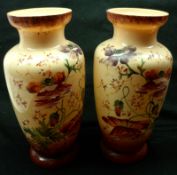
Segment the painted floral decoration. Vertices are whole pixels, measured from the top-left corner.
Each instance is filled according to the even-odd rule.
[[[64,82],[66,78],[65,73],[63,72],[58,72],[54,74],[53,75],[51,71],[48,71],[48,75],[50,76],[44,79],[40,82],[37,82],[33,81],[28,84],[27,89],[30,93],[35,93],[37,97],[35,101],[37,106],[46,106],[50,107],[58,103],[59,100],[64,97],[65,94],[68,93],[72,85]]]
[[[136,52],[136,48],[134,47],[129,47],[131,46],[125,47],[122,49],[116,49],[112,46],[106,46],[108,47],[104,48],[104,53],[107,58],[105,59],[104,60],[105,63],[111,63],[112,66],[117,66],[118,63],[125,64],[128,62],[131,57],[136,55],[135,50]]]
[[[64,58],[64,67],[66,71],[55,71],[49,70],[43,71],[39,73],[43,77],[39,80],[33,80],[28,83],[26,87],[27,92],[33,96],[35,105],[34,109],[35,111],[32,117],[36,124],[35,128],[29,125],[30,121],[28,119],[23,121],[23,129],[31,143],[37,147],[43,148],[47,148],[51,145],[59,143],[59,142],[71,137],[76,137],[78,130],[79,130],[83,104],[83,93],[84,89],[80,85],[81,78],[77,80],[79,81],[73,83],[78,83],[78,87],[80,92],[75,91],[72,87],[73,87],[72,83],[68,83],[67,81],[71,74],[79,73],[83,78],[80,71],[83,67],[80,61],[81,61],[80,56],[84,56],[81,50],[76,44],[67,44],[69,45],[59,47],[59,51],[65,53],[68,58]],[[75,61],[70,62],[71,59],[75,59]],[[41,66],[44,64],[40,64]]]
[[[113,46],[109,45],[103,49],[104,53],[104,57],[99,59],[99,63],[104,64],[107,66],[111,66],[117,70],[117,79],[114,77],[111,82],[106,84],[102,79],[100,85],[105,91],[110,88],[115,90],[115,96],[118,91],[121,91],[122,97],[117,98],[114,102],[114,106],[110,106],[111,102],[107,101],[106,104],[103,102],[105,108],[109,111],[114,109],[115,116],[106,115],[102,116],[102,120],[113,128],[109,134],[113,136],[117,136],[120,138],[128,138],[135,139],[145,133],[147,129],[150,129],[153,125],[154,121],[159,114],[164,98],[166,92],[168,87],[168,82],[170,78],[171,72],[171,67],[166,70],[151,69],[147,69],[145,65],[146,64],[140,53],[138,53],[136,48],[131,46],[127,46],[121,49],[117,49]],[[132,87],[135,88],[133,95],[129,92],[133,90],[125,83],[128,82],[133,81],[135,77],[141,77],[141,81],[144,82],[142,85]],[[132,59],[138,56],[141,62],[137,65],[136,69],[131,66],[133,65],[128,62]],[[139,112],[140,108],[144,108],[144,112]]]

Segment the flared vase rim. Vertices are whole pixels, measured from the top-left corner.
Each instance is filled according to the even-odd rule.
[[[119,8],[110,8],[106,10],[107,14],[108,20],[113,23],[128,24],[135,24],[151,25],[155,25],[160,26],[164,24],[168,19],[169,13],[166,11],[153,9],[143,8],[132,8],[123,7]]]
[[[60,7],[35,7],[37,8],[32,8],[20,9],[14,10],[7,12],[7,16],[26,18],[33,18],[51,16],[58,16],[63,15],[68,13],[72,13],[72,9],[68,8]]]
[[[18,29],[29,30],[29,29],[35,31],[39,30],[42,31],[46,31],[48,30],[57,28],[61,26],[65,26],[71,20],[72,16],[72,10],[68,8],[58,7],[38,7],[40,8],[35,8],[21,9],[7,12],[7,17],[9,21],[12,26]]]
[[[156,9],[140,8],[138,8],[134,7],[136,8],[131,7],[133,8],[125,7],[122,7],[118,8],[111,8],[107,9],[107,13],[109,13],[125,16],[129,16],[144,17],[158,17],[169,16],[169,13],[166,11]]]

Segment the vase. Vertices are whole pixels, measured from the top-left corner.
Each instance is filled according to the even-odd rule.
[[[98,45],[95,51],[94,62],[94,88],[97,116],[102,135],[101,148],[104,156],[116,163],[131,163],[143,159],[147,153],[148,148],[146,143],[150,136],[156,119],[161,111],[165,96],[167,91],[173,64],[171,52],[167,48],[157,41],[157,34],[160,27],[167,21],[168,13],[164,11],[138,8],[113,8],[107,10],[107,18],[113,25],[114,33],[112,38],[105,41]]]
[[[74,159],[78,151],[78,144],[75,142],[80,128],[83,106],[85,83],[85,64],[83,52],[78,45],[66,39],[64,33],[65,26],[71,21],[72,11],[73,10],[65,8],[35,8],[11,11],[7,13],[8,19],[11,25],[17,29],[21,41],[7,52],[4,59],[4,70],[6,82],[10,98],[18,121],[20,126],[30,145],[30,156],[33,162],[42,167],[52,168],[58,166],[64,165]]]

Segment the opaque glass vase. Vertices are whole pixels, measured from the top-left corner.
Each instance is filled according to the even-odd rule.
[[[172,55],[166,47],[157,41],[157,34],[160,27],[167,21],[168,13],[163,11],[137,8],[115,8],[107,10],[107,19],[113,24],[114,32],[113,37],[103,42],[96,48],[94,62],[94,87],[97,115],[103,138],[101,144],[102,151],[107,158],[118,163],[131,163],[142,159],[147,153],[147,145],[146,143],[152,132],[155,120],[158,117],[164,102],[172,70]]]
[[[43,167],[54,167],[65,164],[73,159],[76,155],[79,147],[75,143],[79,130],[82,116],[85,85],[85,64],[83,52],[79,46],[65,38],[64,31],[66,25],[71,20],[72,10],[65,8],[34,8],[32,9],[28,9],[12,11],[7,14],[10,24],[18,30],[20,38],[20,43],[10,49],[5,56],[4,63],[4,69],[7,87],[14,110],[22,130],[31,146],[30,155],[33,162]]]

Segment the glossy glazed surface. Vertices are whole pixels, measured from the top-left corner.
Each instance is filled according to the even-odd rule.
[[[38,15],[28,16],[28,22],[31,21],[30,26],[19,30],[20,39],[20,43],[9,50],[4,59],[4,68],[7,86],[12,103],[19,123],[24,133],[32,147],[40,154],[46,156],[52,156],[58,153],[63,153],[70,149],[75,141],[79,130],[83,108],[83,104],[85,87],[85,64],[83,52],[79,46],[72,42],[65,39],[64,32],[64,20],[68,17],[64,10],[58,14],[49,14],[60,20],[56,23],[55,28],[43,25],[46,19],[41,23],[33,24]],[[20,29],[24,24],[23,13],[20,12],[20,17],[18,13],[15,17],[20,19],[19,20]],[[45,18],[47,15],[47,11],[45,11]],[[64,16],[61,21],[61,15]],[[18,28],[19,26],[14,25]]]
[[[130,16],[132,9],[129,9],[128,16],[126,16],[127,10],[125,11],[118,14],[118,22],[116,22],[116,13],[113,12],[114,16],[110,16],[111,11],[108,10],[108,17],[111,22],[113,22],[114,30],[114,34],[112,38],[102,43],[96,48],[94,62],[94,87],[97,113],[99,124],[103,135],[104,143],[111,149],[120,153],[128,153],[137,152],[144,144],[151,134],[155,119],[159,116],[165,97],[167,91],[171,73],[172,71],[172,57],[168,49],[157,41],[156,36],[160,25],[158,21],[155,23],[150,23],[145,25],[142,16],[144,15],[137,16],[134,21],[134,16]],[[131,18],[134,22],[132,27],[132,21],[126,20]],[[149,18],[156,18],[152,14]],[[146,13],[144,16],[148,16]]]

